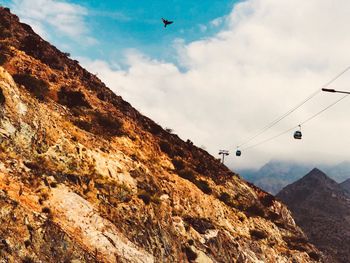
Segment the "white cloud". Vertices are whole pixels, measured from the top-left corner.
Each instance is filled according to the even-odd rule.
[[[217,27],[223,24],[225,20],[225,17],[219,17],[215,19],[213,19],[210,23],[210,25],[214,27]]]
[[[37,33],[44,37],[50,36],[47,30],[53,30],[54,33],[69,37],[75,40],[80,40],[84,39],[83,43],[90,45],[96,43],[96,40],[89,36],[88,27],[83,19],[88,13],[87,9],[79,5],[57,0],[12,0],[11,9],[20,17],[23,22],[30,24]]]
[[[205,145],[210,153],[216,156],[219,149],[228,148],[233,153],[235,145],[291,108],[350,64],[350,40],[348,33],[350,2],[346,0],[333,1],[329,0],[290,1],[270,0],[249,0],[236,5],[225,21],[225,30],[208,39],[193,42],[187,45],[180,41],[174,45],[178,48],[181,65],[186,65],[187,71],[183,72],[174,64],[156,60],[141,55],[134,51],[127,53],[128,70],[115,69],[103,61],[81,61],[91,71],[96,72],[116,93],[121,95],[138,109],[164,126],[172,128],[184,139],[190,138],[198,145]],[[300,141],[292,140],[292,134],[282,136],[262,146],[243,152],[241,158],[229,158],[229,165],[235,168],[247,166],[256,166],[271,159],[324,162],[338,162],[349,159],[350,146],[349,97],[334,108],[326,112],[303,127],[304,138]],[[309,103],[258,139],[257,142],[298,124],[340,96],[335,94],[320,94]],[[348,85],[350,78],[350,72],[331,86],[340,89],[350,89]]]

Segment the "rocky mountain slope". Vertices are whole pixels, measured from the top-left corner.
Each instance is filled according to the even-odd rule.
[[[309,171],[316,166],[313,164],[306,164],[291,162],[274,160],[269,162],[260,168],[255,170],[247,169],[243,169],[238,171],[240,175],[250,182],[270,193],[276,194],[280,191],[286,186],[294,182],[299,179]],[[335,165],[315,165],[323,170],[329,177],[338,182],[342,182],[350,177],[350,162],[343,162]]]
[[[5,262],[312,262],[319,261],[321,254],[307,240],[304,234],[295,224],[288,209],[269,194],[244,181],[203,150],[162,129],[159,125],[139,113],[120,97],[114,94],[96,77],[80,67],[78,62],[72,60],[37,35],[6,8],[0,8],[0,247],[0,259]]]
[[[327,262],[349,262],[350,254],[350,197],[339,184],[330,178],[324,173],[318,169],[314,169],[301,179],[294,183],[284,188],[276,197],[284,202],[290,208],[297,223],[304,231],[316,246],[330,256]]]
[[[348,179],[343,182],[339,184],[342,189],[350,195],[350,179]]]

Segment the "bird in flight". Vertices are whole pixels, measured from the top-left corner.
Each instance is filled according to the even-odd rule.
[[[174,22],[172,21],[167,20],[163,18],[162,17],[163,24],[164,22],[164,27],[166,27]]]

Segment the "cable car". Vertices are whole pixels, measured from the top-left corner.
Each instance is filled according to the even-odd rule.
[[[302,136],[301,127],[299,124],[299,127],[300,129],[294,132],[294,139],[298,139],[298,140],[302,139]]]
[[[241,150],[237,150],[236,152],[236,156],[239,156],[237,157],[241,156]]]

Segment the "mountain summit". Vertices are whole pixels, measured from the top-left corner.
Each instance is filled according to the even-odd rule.
[[[78,61],[74,61],[34,33],[30,26],[20,23],[18,18],[5,8],[0,8],[0,221],[0,258],[10,262],[314,262],[322,256],[307,240],[304,234],[295,224],[288,209],[271,195],[244,181],[205,151],[197,147],[189,140],[183,141],[134,109],[131,105],[108,89],[98,78],[79,66]]]
[[[327,262],[349,262],[350,254],[350,197],[339,184],[330,178],[320,170],[315,168],[302,178],[294,183],[289,185],[279,192],[276,197],[284,202],[290,208],[297,223],[305,232],[313,243],[326,253],[329,257]]]

